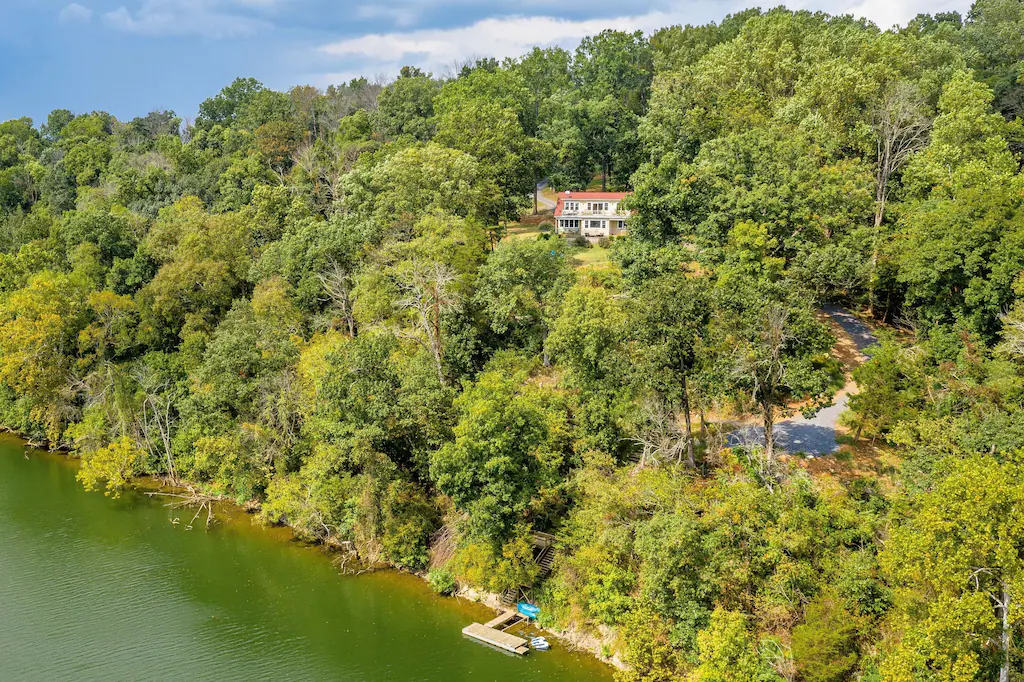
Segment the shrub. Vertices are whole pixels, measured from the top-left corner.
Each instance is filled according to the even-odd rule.
[[[586,248],[591,248],[591,244],[587,238],[581,235],[578,235],[572,239],[572,244],[579,247]]]
[[[810,682],[837,682],[848,678],[856,668],[858,657],[857,636],[859,630],[867,625],[863,618],[859,618],[839,599],[829,595],[822,595],[807,605],[804,623],[794,628],[792,635],[792,647],[793,657],[802,678]]]
[[[489,542],[477,542],[460,548],[452,562],[452,569],[462,583],[484,588],[492,592],[500,593],[511,588],[534,585],[538,577],[538,568],[533,560],[532,547],[527,528],[520,526],[513,531],[513,537],[502,545],[496,548]]]
[[[429,558],[428,546],[430,537],[437,528],[436,510],[430,499],[421,487],[411,482],[403,481],[394,481],[388,485],[380,504],[381,517],[380,540],[384,557],[390,562],[402,567],[417,568],[425,566]]]
[[[539,223],[538,227],[541,232],[545,233],[549,233],[554,231],[555,226],[553,222],[545,220]]]
[[[77,475],[78,479],[88,491],[98,489],[105,482],[105,495],[118,498],[124,486],[130,483],[144,457],[144,453],[138,449],[129,437],[123,436],[118,440],[89,454],[82,454],[82,465]]]
[[[443,568],[432,570],[428,572],[427,579],[433,590],[438,594],[447,596],[455,593],[458,586],[454,576],[449,570]]]
[[[597,242],[598,246],[605,249],[610,248],[611,244],[611,239],[607,237],[602,237]]]

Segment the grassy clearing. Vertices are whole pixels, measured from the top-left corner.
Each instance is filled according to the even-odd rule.
[[[528,225],[519,223],[509,227],[506,232],[506,239],[535,239],[542,233],[537,225]]]
[[[531,209],[523,212],[518,222],[509,224],[506,229],[506,239],[519,239],[524,238],[535,239],[543,232],[540,228],[541,224],[546,222],[551,225],[552,231],[554,224],[553,211],[549,210],[543,210],[534,216]]]
[[[580,250],[572,255],[579,262],[581,267],[606,265],[611,262],[609,249],[595,245],[590,248]]]

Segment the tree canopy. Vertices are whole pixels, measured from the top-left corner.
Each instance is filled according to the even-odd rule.
[[[1007,681],[1024,676],[1021,560],[1024,429],[1024,5],[1018,0],[977,0],[967,14],[923,15],[889,30],[848,15],[752,8],[703,26],[670,26],[651,34],[606,30],[567,49],[540,46],[503,62],[489,56],[454,66],[443,77],[406,65],[394,77],[278,90],[242,77],[200,104],[194,120],[163,109],[124,122],[107,112],[56,109],[45,119],[0,121],[0,426],[81,459],[81,483],[115,497],[142,474],[190,488],[198,499],[232,499],[306,540],[354,549],[362,559],[427,572],[438,589],[526,590],[542,607],[545,627],[570,628],[622,663],[621,681]],[[541,180],[549,191],[625,191],[628,231],[595,244],[554,233],[541,209]],[[803,444],[775,437],[794,422],[838,434],[836,453],[798,453]],[[875,330],[870,348],[841,326],[849,312]]]

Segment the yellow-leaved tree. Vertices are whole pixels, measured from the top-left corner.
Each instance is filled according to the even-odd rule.
[[[82,483],[86,490],[95,490],[105,483],[104,495],[118,498],[123,488],[138,474],[138,468],[145,455],[128,436],[123,437],[102,448],[82,454],[82,465],[77,475],[78,480]]]

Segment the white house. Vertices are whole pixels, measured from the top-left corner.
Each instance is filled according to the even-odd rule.
[[[608,237],[625,233],[630,212],[620,209],[619,204],[630,193],[600,192],[575,192],[567,191],[559,194],[554,214],[558,234],[581,235],[585,237]]]

